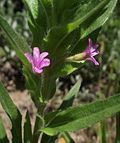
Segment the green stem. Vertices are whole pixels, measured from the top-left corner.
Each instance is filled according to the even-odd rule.
[[[116,142],[114,143],[120,143],[120,111],[118,114],[117,112],[116,119]]]
[[[39,125],[39,118],[37,116],[36,119],[33,133],[32,142],[33,143],[37,143],[39,139],[40,133],[38,133]]]
[[[32,138],[32,142],[30,143],[38,143],[39,138],[41,134],[41,132],[39,131],[44,125],[44,121],[42,115],[43,117],[43,111],[45,106],[44,102],[43,104],[42,102],[40,107],[38,107],[38,109],[35,122],[33,134]]]
[[[103,121],[100,123],[100,127],[101,139],[101,143],[107,143],[106,136],[106,123],[107,122]]]
[[[100,124],[100,142],[103,143],[107,143],[106,132],[107,132],[106,129],[106,121],[104,120],[105,121],[101,121]],[[105,95],[103,94],[98,95],[100,96],[100,99],[105,99]]]
[[[120,143],[120,112],[116,114],[116,139],[115,143]],[[120,93],[120,86],[119,88],[120,83],[120,79],[118,77],[116,80],[115,92],[118,93]],[[119,76],[120,75],[116,76],[119,77]]]
[[[100,142],[103,143],[107,143],[106,132],[107,132],[106,129],[106,121],[104,120],[100,122]],[[105,99],[105,98],[104,94],[100,94],[100,99]]]

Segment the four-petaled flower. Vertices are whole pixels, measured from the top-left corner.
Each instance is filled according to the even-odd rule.
[[[28,60],[32,65],[32,68],[33,72],[39,74],[43,72],[43,68],[49,66],[50,64],[50,59],[45,57],[49,56],[48,55],[48,52],[46,52],[40,53],[40,49],[38,47],[34,47],[33,50],[33,54],[29,53],[25,53],[25,55]]]
[[[98,48],[99,46],[99,44],[95,44],[95,46],[90,38],[88,40],[88,46],[86,50],[84,51],[85,55],[85,60],[89,60],[93,62],[95,65],[99,65],[99,64],[94,57],[95,56],[99,54]]]

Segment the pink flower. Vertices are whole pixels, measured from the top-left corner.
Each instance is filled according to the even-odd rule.
[[[95,56],[99,54],[98,48],[99,46],[99,44],[95,44],[95,46],[90,38],[88,40],[88,46],[86,50],[84,51],[85,55],[85,59],[84,57],[85,60],[89,60],[93,62],[95,65],[99,65],[99,64],[94,57]]]
[[[49,56],[48,55],[48,52],[46,52],[40,53],[40,49],[38,47],[34,47],[33,50],[33,55],[30,53],[25,53],[25,55],[29,62],[32,64],[32,68],[33,72],[39,74],[43,72],[43,68],[49,66],[50,64],[50,59],[45,57]]]

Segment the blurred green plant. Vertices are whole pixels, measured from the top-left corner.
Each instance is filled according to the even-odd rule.
[[[1,12],[6,18],[8,22],[12,27],[15,30],[22,35],[23,35],[23,37],[27,39],[28,43],[31,43],[31,36],[32,38],[31,33],[28,26],[26,18],[26,11],[24,7],[23,2],[20,0],[21,1],[16,0],[12,0],[6,1],[8,0],[4,0],[0,1],[0,6]],[[3,37],[2,35],[3,33],[0,28],[0,55],[2,56],[6,55],[6,58],[8,58],[12,56],[12,57],[15,56],[15,51],[12,49],[11,48],[8,43]]]

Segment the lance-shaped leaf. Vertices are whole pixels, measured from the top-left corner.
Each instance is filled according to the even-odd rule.
[[[92,32],[90,31],[93,31],[100,27],[107,21],[109,17],[112,13],[116,5],[117,1],[118,0],[109,0],[108,3],[102,11],[100,13],[102,14],[100,16],[95,18],[95,20],[91,22],[89,19],[89,22],[85,23],[84,28],[84,30],[81,35],[81,39],[82,39],[87,36]]]
[[[41,95],[40,90],[41,81],[40,76],[33,73],[32,71],[28,70],[28,68],[24,67],[23,72],[24,70],[24,74],[26,81],[26,86],[34,103],[35,103],[36,107],[39,105],[39,99]]]
[[[105,5],[104,9],[103,9],[99,12],[100,14],[99,16],[95,18],[95,16],[91,19],[93,20],[89,19],[88,22],[83,23],[81,26],[82,26],[82,30],[80,39],[79,40],[74,47],[74,52],[72,53],[75,53],[79,51],[80,51],[82,50],[78,48],[81,46],[82,42],[81,38],[82,39],[85,39],[83,38],[88,37],[89,34],[93,31],[94,31],[102,26],[108,19],[112,13],[116,5],[117,1],[118,0],[110,0],[107,5]],[[84,47],[81,49],[84,50]]]
[[[119,111],[116,115],[116,138],[115,142],[118,143],[120,142],[120,113]]]
[[[43,133],[41,141],[41,143],[55,143],[58,137],[58,135],[52,136],[47,135]]]
[[[28,111],[27,111],[25,119],[24,128],[24,143],[31,143],[32,137],[32,131],[30,119],[30,115],[29,115]]]
[[[3,123],[1,117],[0,119],[0,143],[9,143],[6,133]]]
[[[54,96],[56,89],[56,78],[54,78],[51,76],[52,75],[48,73],[50,72],[46,72],[44,75],[44,79],[42,83],[42,89],[41,87],[42,95],[43,99],[46,100],[50,100],[48,99],[52,98],[52,96]]]
[[[24,55],[25,52],[29,52],[30,50],[29,46],[28,45],[24,39],[19,35],[15,32],[5,19],[0,15],[0,26],[4,32],[5,34],[5,36],[11,45],[12,47],[15,51],[17,55],[24,64],[24,65],[29,66],[30,66],[29,62],[28,61]]]
[[[63,100],[63,102],[60,107],[60,109],[62,109],[66,108],[70,106],[72,106],[74,98],[76,97],[74,96],[77,96],[80,88],[81,82],[79,79],[77,82],[70,90]]]
[[[61,136],[66,142],[67,143],[75,143],[74,140],[73,140],[68,132],[65,132],[61,134]]]
[[[82,128],[86,128],[94,124],[107,118],[120,111],[120,94],[109,98],[105,100],[100,101],[96,101],[96,102],[81,106],[73,107],[70,108],[63,111],[59,112],[49,125],[44,130],[43,128],[44,133],[48,134],[49,135],[54,135],[61,132],[70,131],[75,131]]]
[[[47,0],[48,1],[44,0],[34,0],[28,1],[30,0],[24,0],[26,6],[28,10],[29,16],[28,20],[30,28],[33,34],[33,44],[34,46],[38,46],[42,48],[42,41],[47,32],[48,28],[49,30],[50,24],[50,20],[49,16],[51,12],[51,1]]]
[[[12,131],[11,129],[12,133],[12,143],[22,143],[22,133],[21,122],[22,118],[20,113],[18,109],[17,108],[8,94],[6,90],[0,81],[0,102],[3,108],[9,117],[12,123]]]

